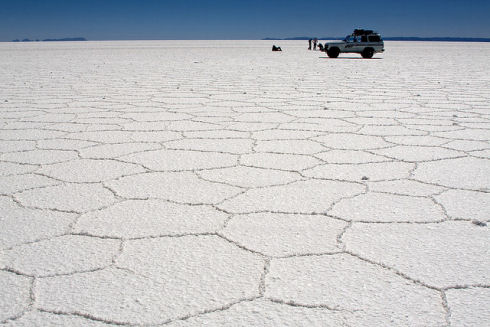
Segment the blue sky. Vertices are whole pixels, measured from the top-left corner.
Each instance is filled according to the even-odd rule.
[[[156,0],[0,0],[0,41],[8,41],[18,38],[43,39],[81,36],[91,40],[147,39],[260,39],[265,37],[324,36],[341,36],[347,34],[357,27],[375,29],[385,36],[442,36],[465,37],[490,37],[490,1],[476,0],[376,0],[324,1],[302,0],[293,1],[287,0],[178,0],[172,1]]]

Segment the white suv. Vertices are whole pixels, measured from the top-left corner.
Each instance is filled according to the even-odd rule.
[[[375,53],[384,52],[384,43],[380,35],[370,30],[356,29],[352,34],[347,36],[343,41],[326,43],[324,49],[330,58],[337,58],[340,53],[359,53],[364,58],[372,58]]]

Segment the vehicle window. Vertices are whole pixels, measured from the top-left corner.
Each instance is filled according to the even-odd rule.
[[[368,42],[367,37],[368,36],[363,35],[361,38],[361,42]]]
[[[372,35],[374,36],[369,36],[369,42],[380,42],[381,40],[380,36],[378,35]]]

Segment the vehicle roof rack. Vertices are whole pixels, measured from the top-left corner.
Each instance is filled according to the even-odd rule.
[[[373,30],[356,29],[355,29],[353,33],[354,36],[359,36],[366,35],[375,34]]]

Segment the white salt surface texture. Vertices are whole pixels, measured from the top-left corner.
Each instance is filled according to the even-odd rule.
[[[0,324],[7,326],[203,326],[488,326],[490,272],[490,43],[386,42],[386,52],[368,61],[352,54],[333,59],[318,51],[307,51],[307,41],[116,41],[112,42],[0,43]],[[282,47],[282,52],[271,52],[272,43]]]

